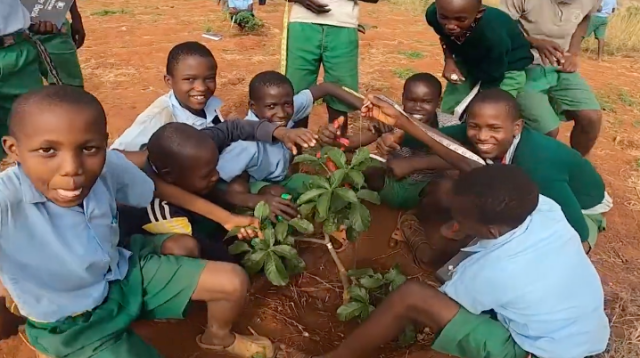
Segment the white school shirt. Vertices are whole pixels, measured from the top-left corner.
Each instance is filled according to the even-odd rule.
[[[18,31],[27,29],[30,25],[30,15],[27,9],[22,4],[20,0],[0,0],[0,36],[11,34]]]
[[[206,119],[193,114],[181,106],[174,94],[172,90],[167,94],[162,96],[152,103],[145,111],[140,114],[129,128],[111,145],[110,149],[114,149],[128,151],[138,151],[145,147],[153,133],[165,124],[172,122],[186,123],[200,130],[215,125],[214,120],[217,116],[222,121],[224,120],[220,112],[220,108],[223,102],[218,97],[212,96],[206,104],[204,110],[207,118]]]

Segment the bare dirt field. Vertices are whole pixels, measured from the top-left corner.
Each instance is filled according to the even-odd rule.
[[[257,34],[242,34],[232,27],[215,1],[195,0],[95,0],[79,3],[87,33],[87,41],[80,54],[87,89],[100,99],[107,110],[110,135],[115,138],[153,101],[167,91],[163,81],[166,57],[172,45],[185,41],[202,41],[212,50],[219,64],[217,96],[223,99],[225,116],[243,117],[247,109],[248,84],[253,75],[264,70],[278,70],[284,2],[268,2],[266,6],[257,6],[257,16],[265,20],[265,28]],[[590,158],[604,178],[616,207],[607,215],[608,227],[591,256],[601,275],[607,296],[607,304],[614,327],[615,345],[606,356],[624,358],[640,357],[640,230],[640,73],[639,60],[631,58],[610,58],[599,64],[585,54],[580,70],[594,88],[605,110],[603,132]],[[357,325],[340,323],[335,315],[340,299],[340,287],[334,264],[324,248],[301,246],[301,255],[307,262],[308,272],[297,277],[291,286],[276,288],[263,279],[256,278],[242,322],[236,327],[239,332],[249,333],[249,327],[261,334],[315,354],[326,352],[339,343]],[[377,5],[362,4],[361,23],[377,26],[361,37],[360,67],[361,93],[381,92],[393,98],[399,98],[404,78],[417,71],[442,73],[441,51],[436,38],[420,14],[406,11],[392,3],[382,1]],[[389,249],[386,242],[396,224],[397,212],[381,207],[372,208],[372,226],[345,260],[361,267],[387,268],[399,262],[404,273],[416,280],[434,281],[431,274],[418,271],[402,251]],[[194,341],[205,322],[204,308],[195,306],[186,321],[171,323],[141,322],[135,327],[137,331],[169,358],[201,358],[222,356],[200,350]],[[383,357],[404,357],[423,358],[439,356],[428,349],[427,335],[421,343],[404,350],[394,346],[385,347]],[[17,336],[0,343],[0,357],[25,358],[33,356],[33,351]],[[327,119],[324,106],[317,106],[312,113],[312,128],[316,128]],[[222,41],[208,40],[200,36],[205,30],[223,34]],[[562,140],[567,140],[568,124],[563,127]]]

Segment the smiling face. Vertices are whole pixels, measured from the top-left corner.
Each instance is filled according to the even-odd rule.
[[[20,119],[29,123],[21,123],[13,136],[3,137],[3,146],[12,159],[20,163],[21,167],[36,189],[52,202],[63,207],[71,207],[79,205],[86,198],[102,171],[105,163],[108,134],[107,135],[105,115],[88,106],[73,106],[61,103],[55,103],[43,109],[42,105],[35,109],[24,109]]]
[[[216,90],[217,62],[212,58],[210,58],[194,55],[183,57],[173,68],[171,74],[165,75],[165,82],[173,91],[175,96],[184,108],[197,115],[201,115],[205,107],[207,102],[214,94]]]
[[[261,120],[267,120],[272,123],[280,125],[286,125],[292,117],[294,112],[293,89],[291,86],[283,85],[278,86],[267,86],[261,87],[255,98],[249,101],[249,106],[252,112]]]
[[[456,36],[469,29],[476,17],[482,12],[481,5],[481,1],[475,0],[436,0],[437,18],[446,33],[452,36]]]
[[[416,119],[426,123],[434,118],[440,101],[440,92],[429,86],[425,83],[416,81],[405,86],[402,97],[402,102],[403,108],[406,113],[411,115]]]
[[[503,159],[517,135],[521,133],[523,126],[523,121],[520,119],[514,119],[507,106],[501,103],[489,102],[485,102],[470,106],[467,120],[467,136],[476,149],[476,151],[483,159]]]

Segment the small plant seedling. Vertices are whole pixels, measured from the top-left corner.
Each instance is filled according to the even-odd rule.
[[[269,219],[270,211],[268,206],[265,202],[261,202],[254,208],[254,215],[260,222],[260,229],[263,234],[264,239],[254,238],[249,243],[239,240],[229,247],[230,254],[244,254],[242,264],[249,274],[254,274],[263,270],[268,280],[276,286],[283,286],[287,284],[290,276],[303,272],[306,265],[293,247],[295,238],[290,234],[294,231],[308,234],[313,232],[313,224],[301,218],[296,218],[288,222],[282,221],[275,224]],[[241,228],[234,228],[226,235],[229,237],[237,235]]]
[[[417,71],[411,68],[394,68],[392,71],[395,76],[402,80],[405,80],[414,74],[418,72]]]
[[[107,16],[116,15],[127,14],[131,13],[131,10],[122,8],[120,9],[105,9],[101,10],[91,13],[92,16]]]
[[[395,290],[404,283],[407,279],[397,266],[395,266],[385,273],[376,273],[372,268],[367,268],[349,271],[348,275],[354,284],[349,287],[349,300],[337,309],[337,316],[340,321],[348,321],[354,319],[361,321],[366,319],[375,308],[374,304],[381,302],[389,293]],[[398,341],[402,348],[416,342],[416,332],[413,325],[409,325],[399,337]]]
[[[242,31],[247,32],[256,32],[264,27],[263,21],[256,17],[252,14],[248,12],[241,12],[234,16],[236,24],[238,24],[242,30]]]
[[[312,176],[307,189],[297,200],[301,216],[322,226],[324,240],[304,238],[298,240],[318,243],[326,245],[337,266],[344,289],[343,297],[346,303],[349,292],[348,289],[350,285],[347,273],[331,241],[332,236],[342,244],[341,250],[345,249],[348,242],[357,240],[362,232],[366,231],[370,227],[371,217],[369,210],[361,201],[368,201],[375,204],[380,204],[380,198],[377,192],[367,189],[362,171],[373,163],[368,148],[359,148],[354,154],[350,162],[348,162],[345,153],[336,147],[323,147],[316,155],[304,154],[295,157],[294,163],[303,163],[311,165],[321,174]],[[340,232],[344,235],[335,235]]]
[[[400,54],[410,59],[421,59],[425,57],[423,53],[418,51],[400,51]]]

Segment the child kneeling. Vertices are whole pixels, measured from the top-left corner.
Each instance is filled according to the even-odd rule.
[[[106,150],[108,137],[105,112],[97,99],[81,89],[67,86],[49,86],[25,95],[16,101],[10,119],[10,136],[3,137],[3,147],[19,165],[0,174],[1,258],[0,278],[22,314],[27,317],[26,332],[29,341],[39,352],[52,357],[95,357],[118,358],[161,357],[160,353],[132,331],[130,325],[138,319],[160,319],[183,318],[190,300],[207,301],[208,322],[204,333],[196,338],[203,349],[228,352],[244,358],[259,354],[272,357],[275,351],[267,338],[241,336],[230,331],[241,312],[250,282],[242,268],[233,264],[159,254],[156,244],[176,235],[132,236],[129,250],[118,247],[119,237],[117,203],[135,207],[147,207],[154,195],[154,183],[120,153]]]

